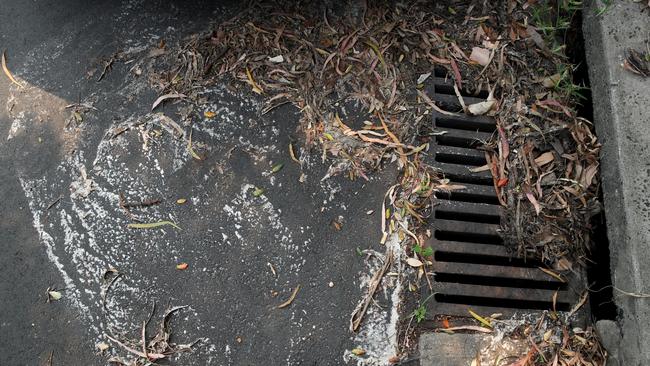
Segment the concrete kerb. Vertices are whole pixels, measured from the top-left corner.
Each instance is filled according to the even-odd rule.
[[[650,15],[647,11],[642,14],[640,3],[617,1],[598,16],[598,9],[603,6],[599,1],[590,0],[585,5],[583,23],[587,61],[593,96],[594,120],[596,131],[603,146],[601,156],[601,172],[605,211],[610,246],[612,282],[615,288],[632,293],[650,293],[650,205],[650,125],[650,79],[645,79],[622,68],[626,48],[645,49],[650,30]],[[613,293],[620,313],[616,322],[598,322],[597,327],[613,360],[623,365],[649,365],[650,359],[650,300],[626,295],[617,290]]]

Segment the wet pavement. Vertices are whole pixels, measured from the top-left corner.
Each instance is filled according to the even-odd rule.
[[[140,75],[133,71],[149,62],[150,50],[163,40],[170,46],[237,11],[237,6],[202,3],[126,1],[109,6],[70,0],[59,2],[40,1],[36,3],[10,2],[0,14],[0,41],[7,50],[9,67],[24,87],[12,86],[2,74],[0,85],[0,153],[2,198],[0,277],[0,364],[19,365],[43,364],[53,354],[53,365],[104,364],[111,355],[127,358],[128,353],[107,339],[108,334],[124,339],[138,339],[141,326],[157,305],[147,332],[152,335],[167,306],[188,306],[173,315],[170,326],[174,343],[189,343],[201,339],[193,352],[174,356],[174,364],[239,365],[342,365],[344,352],[362,343],[369,358],[390,356],[395,336],[394,288],[387,287],[376,296],[385,307],[372,309],[365,327],[358,336],[348,331],[350,315],[362,296],[369,272],[379,264],[357,253],[368,248],[381,252],[380,212],[383,195],[395,179],[395,169],[391,167],[365,181],[338,177],[322,180],[329,167],[315,150],[300,166],[289,157],[288,146],[293,143],[299,156],[306,157],[298,130],[299,111],[288,105],[261,116],[261,99],[225,83],[204,90],[200,103],[169,103],[150,111],[157,94],[149,85],[146,72]],[[191,127],[183,126],[201,160],[192,157],[185,138],[175,138],[173,123],[181,109],[188,106],[197,117]],[[145,223],[168,221],[177,225],[146,229],[128,228],[133,219]],[[99,80],[105,62],[119,49],[126,55]],[[127,204],[160,199],[160,204],[123,210],[120,195]],[[102,275],[111,267],[123,274],[109,287]],[[46,302],[48,286],[62,292],[61,301]],[[277,308],[299,284],[300,289],[290,306]],[[112,344],[105,354],[97,354],[96,343]],[[176,264],[188,263],[186,270],[177,270]],[[89,106],[75,109],[74,102]],[[209,119],[204,112],[216,113]]]

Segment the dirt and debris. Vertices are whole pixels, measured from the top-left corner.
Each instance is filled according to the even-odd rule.
[[[520,256],[538,259],[556,271],[572,271],[586,263],[590,244],[591,217],[599,212],[599,145],[590,122],[576,113],[583,86],[573,84],[573,69],[564,54],[560,34],[568,29],[573,5],[565,2],[509,2],[374,2],[361,5],[358,12],[343,12],[327,5],[305,7],[297,1],[255,2],[229,21],[204,34],[194,36],[176,52],[159,59],[163,71],[149,78],[160,94],[152,109],[166,99],[179,98],[200,102],[200,88],[226,82],[233,88],[245,88],[265,98],[261,115],[289,102],[301,111],[299,130],[303,135],[304,154],[317,154],[331,165],[325,179],[337,175],[366,179],[374,171],[393,161],[401,172],[402,180],[387,193],[391,205],[382,207],[382,230],[385,238],[394,231],[412,254],[409,262],[419,277],[430,281],[427,271],[428,256],[422,243],[427,237],[426,226],[435,191],[463,190],[463,185],[453,183],[423,162],[431,136],[445,132],[430,129],[430,112],[492,116],[497,121],[497,132],[483,147],[488,165],[476,169],[490,171],[499,202],[507,208],[502,232],[506,245]],[[447,70],[460,104],[435,104],[423,89],[434,69]],[[486,101],[466,106],[462,94],[479,95],[483,90],[488,92]],[[636,53],[630,53],[627,63],[639,73],[645,72]],[[381,276],[373,281],[362,309],[370,302]],[[351,328],[356,331],[364,314],[356,311]],[[355,117],[345,112],[349,104],[362,111]],[[296,158],[292,144],[288,147],[291,159],[301,163],[305,157]],[[184,114],[183,126],[193,123],[192,114]]]
[[[551,365],[604,365],[608,355],[601,345],[595,330],[591,327],[584,328],[572,327],[569,316],[552,312],[544,312],[536,319],[531,317],[493,322],[494,330],[482,343],[476,358],[472,361],[472,365],[524,366]]]
[[[626,50],[625,61],[624,59],[623,68],[631,72],[644,77],[650,77],[650,45],[645,52],[640,52],[631,48]]]
[[[193,346],[201,341],[200,338],[189,344],[176,344],[170,340],[171,334],[169,323],[172,314],[188,306],[182,306],[170,307],[165,311],[155,334],[149,338],[147,336],[147,326],[155,311],[155,304],[151,315],[147,320],[142,322],[141,333],[141,338],[137,340],[121,340],[117,337],[108,335],[106,337],[120,347],[128,352],[132,357],[126,358],[115,356],[108,359],[108,362],[115,365],[134,366],[156,364],[157,361],[169,358],[175,354],[185,352],[190,352]],[[134,360],[133,356],[138,356]]]
[[[295,1],[253,2],[234,18],[192,38],[175,50],[162,41],[147,55],[133,61],[130,71],[137,77],[146,77],[159,93],[146,116],[122,123],[111,131],[109,140],[133,128],[142,133],[143,149],[148,149],[151,136],[165,132],[184,143],[197,164],[206,159],[199,143],[192,142],[192,125],[203,118],[219,117],[220,110],[197,110],[207,100],[201,91],[218,84],[245,90],[265,98],[259,114],[266,114],[289,102],[301,112],[298,130],[302,140],[288,144],[288,157],[304,169],[312,155],[330,165],[322,181],[338,175],[367,180],[373,172],[392,163],[401,171],[400,179],[384,195],[381,212],[382,245],[387,243],[383,262],[365,286],[365,293],[352,317],[350,328],[357,332],[387,276],[399,277],[407,270],[394,272],[391,267],[403,261],[416,280],[407,282],[410,292],[432,284],[428,269],[433,249],[425,247],[430,212],[436,192],[465,189],[424,163],[432,136],[446,133],[431,129],[431,113],[485,115],[496,118],[498,128],[491,141],[483,142],[488,165],[477,168],[491,172],[497,197],[508,213],[502,232],[507,244],[520,255],[537,258],[558,272],[574,270],[586,261],[590,242],[590,219],[599,209],[598,144],[590,123],[575,113],[582,86],[573,84],[571,67],[556,42],[557,34],[544,22],[553,17],[544,3],[511,0],[503,2],[391,2],[385,1],[354,4],[352,12],[326,3],[315,5]],[[552,316],[523,326],[507,336],[530,341],[529,353],[509,361],[522,365],[539,361],[603,364],[605,356],[592,330],[575,330]],[[193,344],[179,345],[170,342],[169,317],[182,306],[166,311],[156,334],[147,340],[147,321],[143,322],[140,339],[110,336],[110,340],[137,359],[112,358],[110,362],[134,365],[153,362],[190,349]],[[166,220],[142,222],[130,211],[160,204],[158,199],[129,202],[120,194],[118,204],[130,220],[129,229],[181,229],[175,221]],[[424,92],[436,69],[447,71],[459,103],[436,103]],[[71,186],[72,197],[80,201],[99,194],[98,183],[83,168]],[[71,113],[67,125],[80,126],[94,105],[82,102],[67,106]],[[488,332],[495,321],[474,313],[478,325],[461,325],[445,329]],[[123,61],[124,53],[116,53],[101,64],[96,81],[105,79],[116,61]],[[642,74],[648,71],[639,54],[630,51],[626,60],[629,70]],[[105,308],[107,291],[121,274],[107,271],[101,298]],[[262,200],[267,193],[264,187],[249,185],[242,193]],[[466,105],[462,95],[488,95],[483,102]],[[389,357],[397,362],[410,351],[405,343]],[[347,228],[341,215],[330,222],[336,233]],[[374,352],[364,346],[351,351],[354,357],[366,357]],[[293,307],[301,285],[278,308]],[[15,85],[20,85],[8,70],[3,53],[2,66],[5,74]],[[174,120],[163,113],[170,107],[177,109],[179,118]],[[276,161],[269,173],[276,174],[285,166]],[[393,285],[398,296],[406,286],[398,281]],[[400,250],[388,245],[388,237],[401,246]],[[180,261],[175,269],[186,270],[189,265]],[[278,277],[274,266],[268,261],[273,277]],[[555,9],[556,2],[548,2],[549,9]]]
[[[427,153],[427,131],[430,110],[448,113],[488,114],[497,120],[498,132],[484,147],[500,203],[509,208],[504,233],[507,243],[521,255],[539,258],[556,269],[584,262],[588,251],[590,219],[598,210],[598,160],[599,146],[589,121],[579,118],[574,110],[582,88],[572,82],[572,69],[545,23],[555,16],[549,4],[533,4],[510,1],[505,8],[495,4],[454,3],[448,6],[437,4],[380,2],[364,5],[361,18],[352,19],[326,7],[301,7],[299,1],[255,2],[231,20],[221,24],[209,33],[195,36],[168,61],[173,66],[152,80],[163,95],[153,105],[169,97],[186,97],[197,101],[200,87],[226,81],[236,88],[244,87],[266,99],[262,114],[288,102],[301,110],[301,126],[307,153],[317,147],[323,160],[331,163],[327,177],[340,174],[367,179],[367,174],[393,160],[403,172],[421,169],[423,155]],[[453,79],[462,109],[449,105],[436,105],[422,89],[434,68],[445,68]],[[459,89],[476,93],[489,89],[487,101],[466,106]],[[341,107],[352,101],[363,111],[360,118],[345,117]],[[407,207],[415,222],[422,222],[421,215],[412,207]],[[412,184],[417,185],[422,177],[413,177]]]

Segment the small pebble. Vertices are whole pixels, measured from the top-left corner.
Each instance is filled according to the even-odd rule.
[[[333,282],[329,282],[328,286],[331,288],[334,287],[334,283]]]

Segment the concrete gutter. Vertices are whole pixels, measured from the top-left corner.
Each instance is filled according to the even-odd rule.
[[[645,79],[622,68],[625,52],[629,47],[644,51],[650,30],[650,12],[641,12],[642,5],[637,3],[617,1],[601,15],[596,15],[601,3],[592,0],[587,2],[584,12],[583,28],[589,73],[593,95],[594,121],[596,131],[602,144],[601,166],[605,211],[610,245],[612,282],[616,289],[633,293],[650,293],[650,124],[650,79]],[[623,294],[615,289],[615,302],[619,309],[618,321],[600,321],[597,325],[610,356],[611,365],[650,365],[650,300]]]

